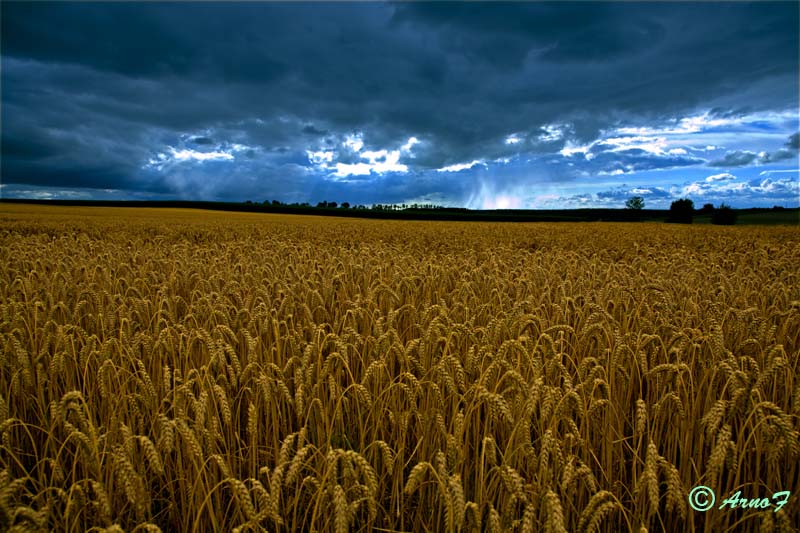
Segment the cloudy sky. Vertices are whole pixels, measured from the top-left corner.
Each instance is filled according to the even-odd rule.
[[[630,195],[643,195],[648,207],[667,207],[674,198],[689,197],[698,205],[724,202],[734,206],[800,206],[798,170],[798,20],[798,2],[608,3],[129,3],[3,2],[1,47],[2,197],[125,199],[281,200],[285,202],[428,203],[476,208],[621,207]]]

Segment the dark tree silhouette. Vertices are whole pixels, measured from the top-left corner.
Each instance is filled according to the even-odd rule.
[[[712,212],[712,224],[719,225],[735,225],[738,214],[735,210],[723,203],[716,209]]]
[[[640,196],[635,196],[628,199],[625,204],[626,208],[634,210],[640,210],[644,208],[645,204],[644,198]]]
[[[691,224],[694,210],[694,205],[693,201],[687,198],[672,201],[670,208],[669,214],[667,222],[678,223]]]

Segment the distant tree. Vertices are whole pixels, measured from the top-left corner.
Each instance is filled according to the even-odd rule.
[[[338,204],[336,203],[338,202],[328,202],[328,207],[331,208],[336,208]]]
[[[644,208],[645,204],[644,198],[640,196],[633,196],[627,200],[625,204],[627,209],[640,210]]]
[[[772,209],[775,211],[782,210],[786,209],[785,208],[784,206],[775,205]]]
[[[350,206],[349,202],[344,202],[341,204],[341,208],[345,209],[349,209],[350,207]]]
[[[710,214],[714,212],[714,208],[713,204],[709,203],[705,203],[699,212],[702,214]]]
[[[670,208],[668,219],[667,222],[691,224],[694,210],[694,205],[693,201],[687,198],[672,201]]]
[[[320,201],[322,202],[318,202],[316,207],[319,208],[327,208],[328,206],[328,202],[326,201]]]
[[[283,205],[280,201],[276,200],[272,200],[271,204],[273,207],[277,207]]]
[[[712,224],[719,225],[734,225],[738,215],[736,211],[723,203],[716,209],[712,212]]]

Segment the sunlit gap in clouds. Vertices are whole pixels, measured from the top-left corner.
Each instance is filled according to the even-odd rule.
[[[412,159],[416,156],[412,152],[413,147],[421,142],[416,137],[412,136],[398,149],[363,150],[365,145],[363,131],[346,135],[344,140],[340,145],[339,149],[323,150],[305,150],[309,161],[319,171],[327,173],[328,177],[338,181],[348,181],[338,179],[353,176],[368,176],[373,173],[382,174],[393,172],[398,173],[408,173],[408,165],[400,162],[401,157]],[[338,159],[347,157],[356,158],[356,162],[343,162]]]

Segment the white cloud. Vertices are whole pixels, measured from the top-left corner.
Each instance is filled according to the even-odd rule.
[[[634,194],[652,194],[652,190],[651,189],[643,188],[632,188],[630,192]]]
[[[615,169],[611,171],[605,171],[605,170],[597,172],[597,175],[602,176],[614,176],[623,175],[627,173],[625,170],[619,169]]]
[[[750,187],[753,191],[761,193],[770,193],[786,191],[794,193],[795,197],[800,193],[800,184],[797,180],[791,179],[782,179],[774,180],[770,178],[764,178],[758,186]]]
[[[543,133],[538,136],[539,140],[545,142],[549,142],[559,140],[564,137],[564,129],[563,125],[559,124],[549,124],[542,127]]]
[[[509,145],[513,145],[521,142],[521,139],[515,134],[510,134],[512,135],[507,136],[505,140],[505,144]]]
[[[737,183],[725,182],[727,183],[722,183],[713,188],[714,192],[735,192],[746,191],[752,189],[745,183]]]
[[[384,149],[384,150],[372,151],[365,151],[361,153],[361,157],[367,159],[371,162],[375,162],[378,159],[386,159],[390,153]],[[399,159],[399,151],[396,151],[397,156]]]
[[[618,152],[637,149],[659,156],[664,155],[667,147],[667,142],[665,137],[631,136],[613,137],[602,140],[599,144],[613,146],[607,151],[612,152]]]
[[[350,176],[365,176],[373,172],[377,173],[396,172],[404,173],[408,172],[408,166],[399,162],[402,153],[413,158],[413,154],[410,153],[414,146],[421,142],[415,137],[410,137],[398,150],[363,150],[364,145],[363,134],[359,133],[348,135],[341,145],[351,151],[357,153],[362,160],[354,163],[339,162],[339,153],[334,150],[306,150],[310,162],[321,170],[335,169],[328,176],[339,178],[344,178]]]
[[[437,169],[437,172],[457,172],[469,169],[477,165],[486,165],[482,160],[473,160],[472,162],[466,163],[455,164],[447,166]]]
[[[330,163],[333,161],[334,153],[331,151],[306,151],[310,162],[323,168],[326,168],[328,163]]]
[[[420,143],[420,142],[417,138],[412,136],[408,140],[401,148],[402,153],[403,152],[410,152],[413,146]]]
[[[52,199],[56,196],[52,193],[47,191],[26,191],[32,198],[37,199]]]
[[[587,159],[591,159],[592,155],[588,153],[591,148],[597,141],[594,142],[587,145],[580,145],[576,144],[571,141],[567,141],[564,147],[559,152],[562,156],[566,157],[570,157],[576,154],[582,154]]]
[[[145,167],[150,167],[162,171],[165,167],[173,165],[177,163],[193,162],[220,161],[231,161],[235,159],[230,151],[220,150],[206,152],[189,149],[177,149],[174,147],[168,147],[168,153],[162,152],[149,159]]]
[[[338,163],[336,165],[336,171],[332,174],[339,177],[346,177],[352,175],[369,175],[372,168],[371,164],[363,163],[348,164]]]
[[[354,152],[358,152],[364,147],[363,136],[362,132],[361,133],[353,134],[347,136],[345,141],[344,141],[343,145],[349,148]]]
[[[763,114],[747,115],[736,117],[712,118],[708,111],[701,114],[672,120],[673,125],[662,127],[625,127],[615,129],[616,133],[624,135],[672,135],[692,133],[698,133],[708,129],[729,126],[736,126],[745,123],[764,119]]]
[[[734,118],[711,118],[709,112],[702,113],[704,114],[682,118],[679,122],[677,127],[672,130],[676,133],[696,133],[709,128],[734,125],[740,122],[740,119]]]
[[[173,158],[177,161],[183,161],[194,160],[198,161],[221,160],[232,160],[234,159],[233,155],[228,152],[221,151],[203,152],[187,149],[177,150],[173,148],[169,148]]]
[[[339,177],[346,177],[352,175],[367,175],[371,172],[381,173],[392,172],[408,172],[407,165],[399,163],[400,154],[400,150],[379,150],[377,151],[365,151],[361,153],[361,157],[368,160],[368,164],[362,162],[353,164],[337,163],[336,170],[333,175]]]
[[[623,139],[627,139],[625,146],[639,148],[657,155],[687,155],[682,150],[689,150],[697,152],[714,152],[725,146],[732,145],[741,146],[745,138],[775,143],[780,140],[785,140],[787,124],[797,121],[797,109],[778,112],[758,112],[736,116],[717,117],[712,115],[710,111],[683,117],[676,117],[653,126],[633,127],[618,127],[603,131],[597,142]],[[641,146],[633,146],[635,140]],[[619,145],[616,149],[621,150],[623,145]],[[764,124],[771,126],[765,129]],[[656,144],[648,145],[648,141]]]
[[[689,195],[693,194],[704,195],[705,190],[702,183],[693,183],[683,187],[683,195]]]
[[[567,159],[583,154],[583,160],[590,161],[595,158],[606,160],[613,154],[624,154],[625,158],[641,156],[665,158],[662,168],[672,166],[676,159],[693,158],[697,164],[704,163],[703,159],[710,158],[724,146],[737,147],[735,154],[749,154],[739,146],[756,138],[762,143],[785,142],[787,121],[793,117],[796,122],[796,112],[761,112],[738,116],[717,117],[707,112],[676,118],[651,126],[620,126],[601,131],[595,140],[583,143],[573,138],[568,139],[559,153]],[[777,162],[789,158],[790,152],[784,148],[759,154],[754,151],[751,159],[762,164]],[[620,175],[613,168],[594,173],[596,175]],[[740,165],[711,164],[711,166],[723,167]],[[659,165],[649,160],[648,166]],[[692,161],[683,161],[686,165]],[[765,128],[765,123],[772,127]]]
[[[691,183],[678,188],[674,188],[670,191],[674,196],[679,194],[685,196],[714,197],[722,199],[728,199],[738,197],[746,201],[753,197],[768,195],[775,197],[786,196],[786,197],[797,196],[800,191],[800,184],[794,179],[776,179],[766,178],[756,185],[735,181],[735,177],[727,173],[708,177],[715,179]]]
[[[766,176],[770,175],[774,173],[792,173],[798,175],[799,178],[800,176],[800,169],[789,169],[787,170],[768,170],[762,171],[758,174],[761,176]]]
[[[364,146],[363,134],[359,132],[347,136],[342,146],[357,154],[363,161],[352,163],[339,162],[339,153],[331,150],[307,151],[310,162],[322,170],[336,168],[328,175],[337,178],[344,178],[350,176],[366,176],[373,172],[380,174],[390,172],[397,172],[404,173],[408,172],[408,166],[399,162],[402,154],[412,157],[411,151],[415,145],[421,142],[415,137],[410,137],[399,149],[393,150],[382,149],[378,150],[363,150]]]

